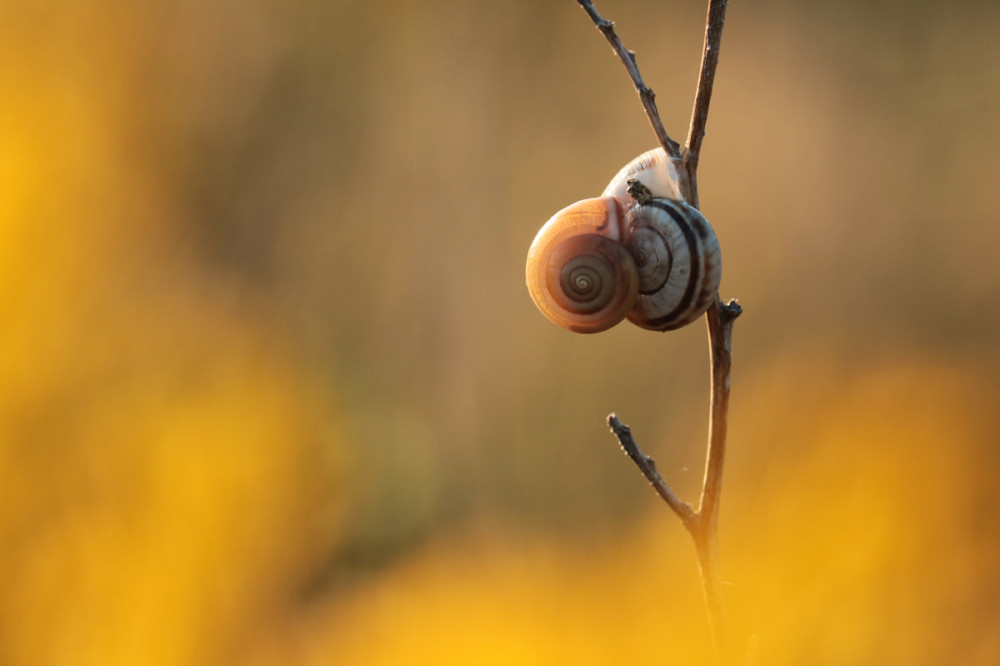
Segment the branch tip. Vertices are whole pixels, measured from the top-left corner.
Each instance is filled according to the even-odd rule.
[[[732,299],[725,303],[720,299],[718,299],[716,304],[721,321],[726,324],[730,323],[737,318],[743,313],[743,309],[736,299]]]

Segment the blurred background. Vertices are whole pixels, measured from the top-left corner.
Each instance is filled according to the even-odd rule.
[[[537,229],[556,209],[599,192],[622,165],[655,141],[621,65],[575,2],[231,0],[137,3],[120,0],[4,1],[0,5],[0,659],[4,665],[557,664],[707,663],[711,651],[693,549],[685,532],[618,448],[603,419],[616,410],[680,495],[693,501],[700,485],[707,425],[708,367],[704,324],[662,336],[625,325],[592,337],[554,328],[535,311],[524,286],[524,256]],[[717,230],[725,257],[722,296],[740,298],[721,542],[734,639],[756,643],[757,664],[1000,664],[1000,310],[1000,7],[992,0],[954,2],[737,0],[731,4],[700,173],[702,208]],[[704,27],[704,3],[604,0],[598,5],[634,51],[674,138],[686,134]]]

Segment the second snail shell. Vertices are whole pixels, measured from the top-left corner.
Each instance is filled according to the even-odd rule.
[[[529,250],[526,271],[527,286],[534,302],[547,318],[566,329],[584,333],[602,332],[626,318],[645,329],[664,331],[679,328],[699,318],[715,299],[721,277],[721,254],[715,231],[700,212],[680,199],[676,174],[662,149],[655,149],[636,157],[611,180],[601,197],[579,201],[557,212],[538,232]],[[643,194],[637,198],[629,194],[629,182],[637,181]]]

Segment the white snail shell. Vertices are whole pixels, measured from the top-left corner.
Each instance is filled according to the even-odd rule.
[[[721,277],[721,252],[714,230],[697,209],[678,199],[654,198],[631,209],[626,217],[629,225],[626,245],[636,264],[640,275],[640,294],[634,307],[627,316],[630,321],[644,328],[663,331],[679,328],[698,319],[715,300]]]
[[[611,196],[622,202],[626,211],[637,203],[627,194],[628,180],[638,180],[656,197],[675,199],[682,199],[679,186],[679,179],[672,161],[668,158],[664,149],[660,147],[648,151],[635,158],[621,169],[604,190],[601,196]]]
[[[526,273],[530,295],[544,315],[558,325],[577,332],[590,333],[606,330],[626,317],[643,328],[662,331],[679,328],[699,318],[714,301],[721,277],[721,251],[713,229],[698,210],[679,199],[676,175],[662,148],[639,155],[618,173],[599,198],[582,200],[556,213],[538,233],[529,250]],[[637,180],[649,191],[650,197],[639,195],[640,203],[628,191],[629,180]]]

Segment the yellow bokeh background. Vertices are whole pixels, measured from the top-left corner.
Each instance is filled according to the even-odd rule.
[[[576,3],[269,0],[153,3],[68,0],[0,3],[0,665],[116,664],[710,664],[712,653],[693,549],[684,531],[617,447],[602,420],[616,410],[680,495],[697,496],[704,448],[708,373],[703,324],[663,336],[623,325],[597,336],[570,335],[542,320],[522,284],[524,254],[536,230],[554,210],[599,191],[618,168],[654,140],[627,78]],[[755,664],[1000,664],[1000,353],[1000,230],[1000,46],[995,2],[732,2],[700,174],[701,197],[726,256],[721,295],[740,298],[721,542],[733,643]],[[703,28],[702,3],[605,1],[599,5],[634,50],[673,136],[682,137],[691,103]]]

